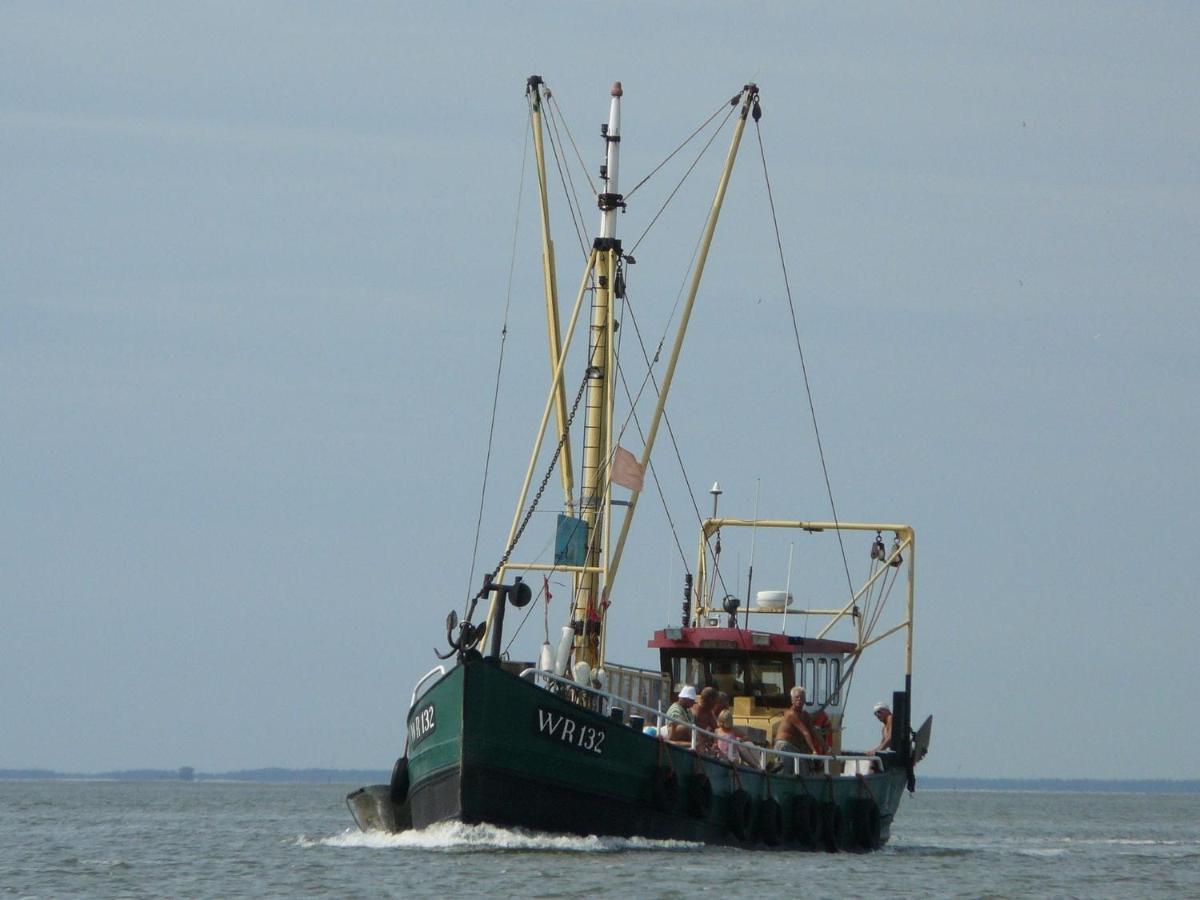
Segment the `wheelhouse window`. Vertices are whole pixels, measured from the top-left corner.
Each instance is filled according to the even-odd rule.
[[[672,692],[676,694],[686,685],[692,685],[699,690],[709,685],[731,696],[754,696],[758,705],[787,706],[787,693],[790,689],[788,665],[790,661],[786,656],[772,657],[756,656],[748,658],[744,655],[731,653],[699,656],[673,655],[668,659],[668,669],[672,683]]]
[[[814,707],[826,705],[837,707],[841,705],[840,687],[843,660],[835,656],[824,657],[812,656],[798,657],[795,662],[796,683],[804,687],[806,692],[806,706]]]

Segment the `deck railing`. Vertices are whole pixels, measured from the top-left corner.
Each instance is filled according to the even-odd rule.
[[[879,757],[860,754],[809,754],[771,749],[743,740],[735,740],[688,723],[683,723],[690,731],[689,749],[698,753],[698,735],[703,735],[711,739],[716,746],[720,742],[731,742],[744,758],[758,758],[758,768],[766,770],[771,760],[791,760],[794,775],[801,775],[802,764],[806,769],[814,762],[820,762],[823,774],[830,775],[835,764],[855,761],[856,767],[863,761],[867,762],[871,771],[882,771],[882,763]],[[659,739],[666,740],[662,736],[662,727],[669,721],[663,711],[604,690],[580,684],[570,679],[544,670],[531,668],[520,672],[520,678],[530,681],[540,680],[544,684],[553,682],[575,691],[582,691],[597,698],[602,705],[606,703],[611,711],[615,701],[649,714],[655,720]],[[732,762],[722,755],[714,758],[724,762]],[[866,774],[857,771],[849,774]]]

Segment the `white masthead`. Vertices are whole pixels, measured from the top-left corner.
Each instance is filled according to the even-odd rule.
[[[599,205],[602,212],[599,236],[603,238],[614,238],[616,231],[616,211],[622,205],[618,187],[620,135],[620,105],[623,92],[621,82],[615,82],[611,90],[611,103],[608,123],[601,128],[607,143],[606,163],[601,170],[601,178],[604,184],[599,198]]]

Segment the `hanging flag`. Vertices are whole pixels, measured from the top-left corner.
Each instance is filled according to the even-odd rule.
[[[586,561],[588,529],[586,521],[578,518],[570,517],[560,513],[557,520],[554,561],[556,565],[582,566]]]
[[[611,479],[613,483],[627,488],[632,491],[641,492],[644,486],[644,468],[627,449],[618,446],[614,454]]]

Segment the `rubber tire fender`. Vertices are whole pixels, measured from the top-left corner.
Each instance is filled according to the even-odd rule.
[[[811,848],[817,845],[821,829],[821,812],[820,805],[811,795],[800,795],[794,797],[792,803],[792,839],[803,847]]]
[[[707,818],[711,811],[713,800],[713,792],[711,783],[705,772],[696,772],[690,776],[688,783],[687,804],[689,814],[697,818]]]
[[[758,832],[764,843],[769,846],[777,846],[783,838],[783,817],[782,808],[778,801],[771,797],[767,797],[760,802],[758,813]]]
[[[861,798],[851,802],[849,810],[850,832],[855,848],[866,851],[877,850],[881,843],[881,817],[879,809],[874,800],[867,798]]]
[[[390,783],[390,798],[394,804],[399,805],[406,801],[409,788],[409,775],[407,761],[407,756],[398,758],[393,768]]]
[[[661,765],[654,768],[651,778],[651,797],[654,808],[662,812],[671,812],[677,807],[679,787],[674,771],[670,765]]]
[[[842,845],[842,835],[844,828],[844,818],[840,807],[836,802],[830,801],[822,804],[820,839],[820,844],[825,851],[832,852],[838,852]]]
[[[752,817],[752,800],[746,791],[739,788],[729,795],[728,824],[731,831],[738,839],[744,841],[749,837]]]

